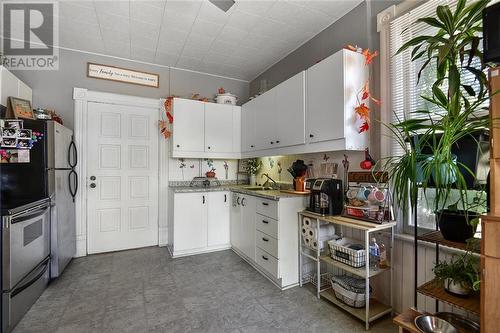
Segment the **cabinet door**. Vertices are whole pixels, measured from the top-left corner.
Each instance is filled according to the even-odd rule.
[[[256,138],[255,124],[256,118],[256,112],[258,104],[257,100],[255,99],[248,102],[242,106],[241,111],[241,151],[244,152],[254,151],[256,148],[255,138]]]
[[[241,200],[241,227],[240,232],[241,251],[248,257],[252,260],[255,260],[255,200],[253,197],[244,195]]]
[[[276,119],[276,135],[274,139],[276,145],[281,147],[297,145],[305,143],[305,71],[303,71],[277,86],[276,88],[276,107],[275,111],[277,114]]]
[[[276,104],[276,95],[277,89],[274,88],[259,96],[254,100],[258,101],[256,108],[256,146],[257,150],[273,148],[275,145],[277,115],[275,106]]]
[[[239,106],[233,106],[233,125],[232,138],[233,150],[231,150],[235,153],[240,153],[241,151],[241,145],[242,147],[241,139],[242,135],[241,130],[242,121],[241,116],[241,107]]]
[[[207,246],[228,246],[230,243],[230,192],[209,192],[207,202],[208,202],[207,225],[208,234],[207,239]]]
[[[205,152],[223,153],[232,152],[233,148],[233,143],[232,139],[233,133],[233,105],[228,105],[212,103],[205,103]]]
[[[201,249],[207,248],[207,201],[206,194],[202,193],[175,193],[174,198],[174,252]]]
[[[173,115],[174,119],[173,124],[173,151],[190,152],[204,152],[204,119],[205,107],[203,102],[175,98],[173,104]]]
[[[232,247],[241,250],[241,246],[240,235],[242,234],[241,227],[241,195],[237,193],[232,193],[231,200],[230,228],[230,239]]]
[[[343,63],[343,50],[342,50],[323,60],[307,70],[307,125],[308,129],[306,133],[307,142],[318,142],[344,138],[344,100]]]

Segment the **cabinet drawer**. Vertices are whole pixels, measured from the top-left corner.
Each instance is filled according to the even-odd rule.
[[[279,222],[274,219],[265,216],[257,213],[255,219],[255,224],[256,230],[258,230],[266,234],[275,238],[278,238],[278,223]]]
[[[276,258],[280,258],[278,256],[278,241],[277,239],[257,230],[256,233],[255,243],[257,247],[263,250],[264,250]]]
[[[268,217],[278,220],[278,201],[264,199],[260,198],[256,198],[256,209],[257,213],[261,214]]]
[[[279,272],[279,261],[271,255],[265,251],[259,248],[256,248],[256,260],[257,264],[265,270],[271,275],[276,278],[278,278]]]

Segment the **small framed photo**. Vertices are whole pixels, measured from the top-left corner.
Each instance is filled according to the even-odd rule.
[[[3,137],[2,139],[1,146],[3,148],[17,148],[17,139],[15,138],[7,138]]]
[[[22,129],[23,127],[23,122],[22,120],[12,119],[4,119],[0,120],[0,127],[4,128],[15,129]]]
[[[17,133],[18,138],[27,139],[31,139],[32,137],[32,130],[28,129],[19,129]]]
[[[31,106],[31,102],[28,100],[21,99],[14,97],[10,96],[8,99],[8,112],[7,112],[9,117],[25,119],[35,119],[35,117]]]
[[[1,136],[4,138],[16,138],[18,130],[14,128],[2,128],[1,131]]]

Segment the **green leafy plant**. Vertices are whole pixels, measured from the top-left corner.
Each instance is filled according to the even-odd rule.
[[[454,283],[460,285],[465,289],[477,291],[480,289],[480,262],[479,257],[472,255],[469,251],[461,255],[452,257],[450,261],[441,261],[435,265],[433,269],[436,279],[443,282],[450,278]]]
[[[482,36],[482,12],[489,0],[480,0],[466,5],[466,0],[460,0],[453,12],[448,5],[437,7],[435,16],[418,19],[416,23],[423,24],[435,32],[434,34],[417,36],[406,43],[397,51],[396,55],[410,51],[411,61],[424,61],[419,71],[417,81],[421,79],[422,73],[432,65],[435,70],[435,77],[429,94],[421,96],[426,107],[411,111],[408,119],[398,119],[395,123],[383,124],[389,131],[391,136],[403,150],[403,154],[399,156],[392,156],[382,160],[382,169],[388,172],[394,191],[394,202],[406,213],[408,202],[414,210],[420,186],[425,191],[429,188],[435,188],[435,197],[432,208],[435,212],[445,209],[449,204],[448,200],[452,191],[459,191],[461,205],[466,215],[469,210],[469,205],[466,176],[471,175],[475,178],[475,174],[452,153],[452,148],[456,148],[464,138],[474,138],[490,126],[490,121],[486,105],[489,98],[488,81],[484,71],[486,67],[479,47]],[[475,79],[474,84],[470,84],[464,78],[472,75]]]
[[[250,159],[247,161],[246,170],[249,174],[254,175],[258,172],[262,165],[262,161],[258,159]]]

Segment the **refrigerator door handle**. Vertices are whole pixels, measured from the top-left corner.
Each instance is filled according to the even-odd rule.
[[[78,180],[77,173],[73,170],[71,170],[68,175],[68,178],[69,190],[73,200],[73,202],[75,201],[75,197],[77,193],[78,187]]]
[[[72,169],[73,168],[76,167],[78,161],[78,157],[76,145],[73,140],[72,140],[68,148],[68,163]],[[72,158],[74,159],[74,163],[72,163]]]

